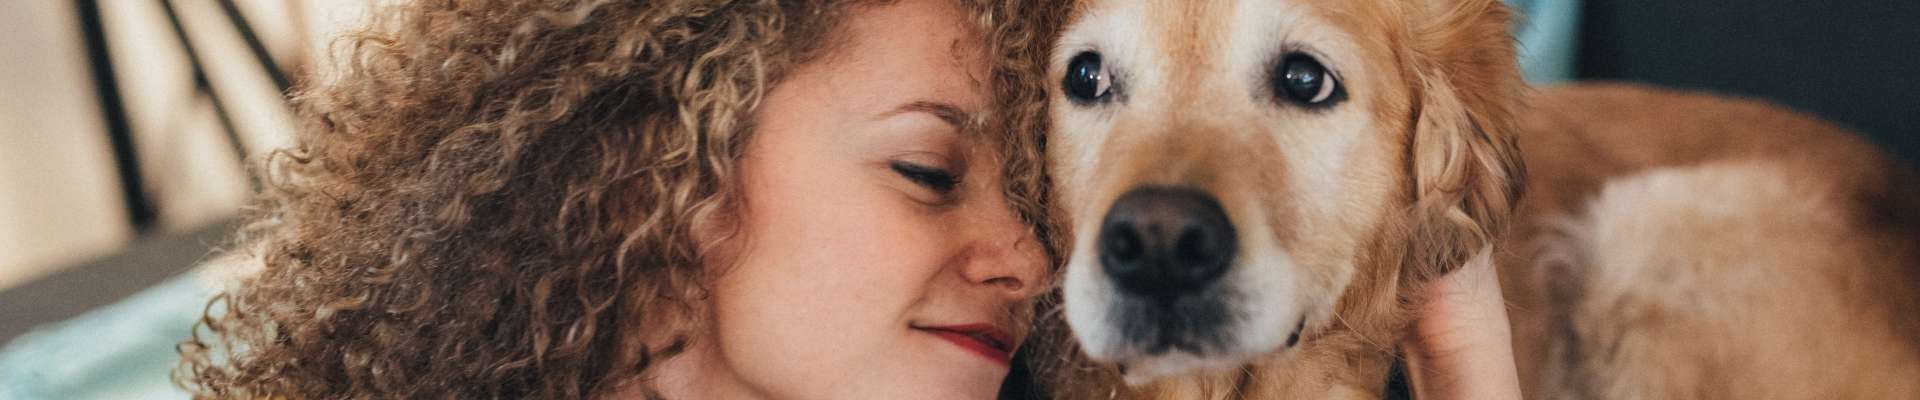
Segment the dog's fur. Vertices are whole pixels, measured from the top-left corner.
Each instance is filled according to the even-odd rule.
[[[1075,104],[1055,86],[1050,147],[1057,208],[1072,239],[1063,296],[1077,346],[1100,367],[1042,366],[1061,398],[1378,398],[1412,318],[1410,303],[1425,282],[1458,268],[1479,252],[1491,251],[1508,295],[1524,388],[1530,397],[1630,399],[1689,398],[1911,398],[1920,395],[1919,194],[1913,174],[1846,131],[1805,116],[1753,102],[1626,86],[1581,86],[1529,92],[1519,78],[1510,34],[1511,13],[1496,0],[1093,0],[1076,7],[1055,56],[1051,77],[1062,77],[1071,56],[1097,50],[1113,72],[1114,98],[1106,104]],[[1231,316],[1203,351],[1146,347],[1123,336],[1126,298],[1101,271],[1093,244],[1102,216],[1123,192],[1145,185],[1193,187],[1216,196],[1240,233],[1237,261],[1208,294]],[[1335,72],[1349,98],[1329,109],[1307,110],[1273,99],[1266,79],[1276,57],[1292,50],[1311,54]],[[1305,319],[1299,345],[1284,344],[1296,322]]]

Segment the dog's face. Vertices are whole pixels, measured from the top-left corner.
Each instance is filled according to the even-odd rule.
[[[1518,87],[1502,8],[1492,0],[1095,0],[1076,9],[1051,65],[1053,128],[1049,146],[1058,203],[1074,239],[1064,285],[1067,321],[1091,359],[1120,364],[1132,383],[1193,370],[1274,363],[1354,319],[1379,317],[1408,276],[1426,272],[1402,270],[1424,257],[1440,272],[1485,241],[1485,232],[1514,196],[1506,181],[1513,167],[1499,129]]]

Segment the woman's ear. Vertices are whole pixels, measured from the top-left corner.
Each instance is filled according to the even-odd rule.
[[[1412,34],[1413,58],[1410,64],[1417,91],[1409,164],[1415,201],[1407,271],[1417,283],[1453,271],[1502,233],[1520,195],[1525,172],[1515,142],[1515,115],[1526,89],[1520,76],[1509,26],[1511,12],[1498,0],[1435,0],[1426,2],[1429,14]]]

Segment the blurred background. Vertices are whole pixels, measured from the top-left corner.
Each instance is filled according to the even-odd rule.
[[[370,0],[0,0],[0,145],[0,399],[184,398],[166,379],[175,357],[173,344],[184,338],[206,300],[227,278],[210,263],[255,184],[240,161],[288,144],[291,124],[282,93],[328,74],[333,38],[366,18]],[[1920,156],[1920,55],[1920,2],[1755,0],[1745,2],[1508,0],[1527,15],[1516,27],[1528,79],[1539,85],[1574,80],[1624,80],[1768,99],[1850,126],[1911,164]]]
[[[365,0],[0,0],[0,399],[57,399],[182,397],[166,380],[175,351],[217,280],[190,270],[208,258],[234,226],[234,219],[255,185],[240,161],[289,144],[291,121],[281,93],[323,70],[332,38],[363,21],[371,7]]]

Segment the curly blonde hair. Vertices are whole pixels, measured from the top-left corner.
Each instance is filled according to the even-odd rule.
[[[420,0],[397,5],[344,42],[348,54],[339,78],[300,91],[293,97],[301,121],[296,147],[274,153],[261,164],[266,186],[234,248],[262,261],[263,269],[212,301],[191,339],[183,342],[175,380],[198,397],[397,398],[579,398],[607,394],[680,351],[703,322],[703,255],[708,247],[691,233],[704,229],[731,232],[724,222],[739,200],[735,166],[749,134],[745,120],[784,71],[830,49],[837,21],[863,0],[683,0]],[[1039,155],[1044,106],[1038,80],[1056,23],[1033,11],[1060,7],[1056,1],[963,1],[991,48],[996,131],[1006,160],[1007,195],[1043,236],[1048,225],[1038,218],[1045,187]],[[664,344],[634,340],[638,337],[670,337]]]

